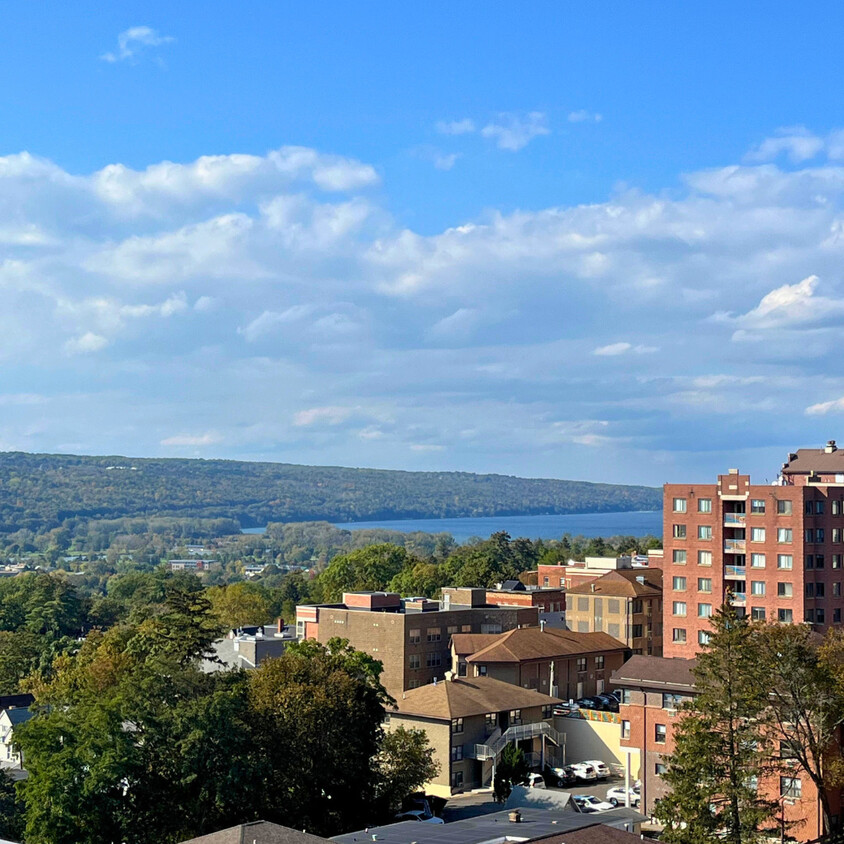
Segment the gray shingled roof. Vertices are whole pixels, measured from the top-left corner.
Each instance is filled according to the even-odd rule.
[[[263,821],[254,821],[182,842],[180,844],[254,844],[310,844],[326,844],[326,839],[269,822]]]
[[[610,680],[611,684],[624,686],[664,688],[689,691],[693,690],[695,679],[692,672],[695,665],[695,659],[668,658],[640,655],[634,655],[621,667],[613,673]]]

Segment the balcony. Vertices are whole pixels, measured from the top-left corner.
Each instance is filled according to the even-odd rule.
[[[746,514],[732,513],[724,513],[724,525],[731,527],[744,527],[746,524]]]
[[[746,606],[746,593],[742,592],[734,592],[728,594],[728,598],[731,605],[735,607],[741,607]]]
[[[501,735],[497,731],[486,739],[486,744],[464,745],[464,756],[480,761],[495,760],[507,744],[543,736],[561,748],[565,743],[565,737],[544,720],[528,724],[512,726]]]
[[[737,579],[744,580],[746,576],[746,566],[740,566],[726,565],[724,569],[724,575],[725,579]]]
[[[746,549],[746,539],[724,539],[724,553],[739,553],[744,554]]]

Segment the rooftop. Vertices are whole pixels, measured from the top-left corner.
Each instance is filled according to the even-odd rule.
[[[601,813],[599,826],[594,814],[582,814],[571,809],[553,810],[543,807],[519,807],[523,819],[517,824],[509,821],[509,812],[504,810],[442,825],[426,825],[422,831],[418,822],[408,821],[335,836],[332,840],[341,844],[362,844],[375,840],[384,844],[476,844],[485,844],[489,842],[528,841],[553,837],[554,842],[561,842],[563,834],[597,826],[623,829],[642,822],[644,816],[632,810],[621,808]],[[591,844],[596,838],[584,839],[582,844]],[[622,839],[610,839],[621,843]]]
[[[495,640],[468,657],[468,662],[507,663],[599,652],[615,650],[626,650],[626,645],[604,632],[593,632],[581,633],[544,626],[544,630],[540,627],[526,627],[512,630],[496,636]]]
[[[272,823],[264,821],[254,821],[182,842],[180,844],[326,844],[326,839]]]
[[[473,654],[491,644],[499,639],[501,635],[497,633],[485,634],[457,633],[452,635],[451,641],[454,652],[460,656]]]
[[[631,844],[642,841],[640,836],[619,828],[610,827],[602,823],[596,823],[590,826],[573,831],[534,840],[534,844]]]
[[[613,672],[611,683],[615,685],[628,686],[642,686],[689,692],[693,690],[695,682],[693,671],[695,659],[668,658],[640,655],[634,655],[620,668]]]
[[[650,568],[611,571],[588,583],[572,587],[568,590],[568,594],[580,595],[594,593],[612,597],[660,597],[662,593],[662,569]]]
[[[800,449],[796,452],[789,454],[788,462],[783,465],[782,474],[807,474],[811,472],[828,473],[844,473],[844,450],[837,447],[835,441],[830,441],[826,447],[818,449]]]
[[[399,714],[420,716],[441,720],[448,720],[475,715],[556,704],[561,703],[560,699],[488,677],[456,678],[423,686],[404,692],[397,702],[396,709]]]

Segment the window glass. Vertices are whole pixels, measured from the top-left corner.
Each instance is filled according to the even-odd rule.
[[[712,591],[712,580],[709,578],[698,578],[697,585],[698,583],[698,591],[701,592],[707,593]]]
[[[712,613],[712,604],[706,603],[698,603],[698,617],[702,618],[706,618],[711,617]]]
[[[777,554],[777,569],[793,569],[793,556],[789,554]]]
[[[752,620],[759,621],[766,621],[766,612],[765,608],[761,607],[751,607],[751,616]]]
[[[672,556],[674,564],[685,564],[687,559],[687,553],[685,550],[681,550],[675,549]]]
[[[702,540],[708,540],[712,539],[712,527],[708,525],[698,525],[698,538]]]
[[[778,597],[792,597],[793,591],[792,583],[788,582],[779,582],[777,585],[777,593]]]
[[[673,524],[673,538],[686,539],[686,524]]]
[[[759,499],[752,499],[751,502],[751,514],[765,514],[765,507],[766,503],[765,500]]]
[[[703,513],[712,513],[712,499],[708,498],[702,498],[698,500],[698,512]]]
[[[682,591],[686,589],[686,578],[679,576],[674,576],[672,582],[673,589],[676,591]]]
[[[685,513],[687,510],[687,502],[685,498],[673,498],[673,511],[677,513]]]
[[[779,500],[777,503],[777,515],[792,515],[792,502],[790,501]]]
[[[751,556],[751,568],[765,568],[766,563],[766,559],[765,554],[761,553],[752,553]]]
[[[698,564],[705,566],[711,566],[713,557],[711,551],[700,550],[698,553]]]
[[[780,543],[791,543],[793,540],[792,536],[793,536],[791,528],[777,528],[777,541]]]
[[[702,630],[698,632],[698,643],[701,645],[705,645],[709,643],[710,639],[710,632]]]
[[[674,616],[686,616],[687,612],[687,607],[686,602],[674,601],[672,610]]]
[[[686,629],[682,628],[673,628],[672,633],[672,641],[676,643],[685,643],[687,639],[686,638]]]
[[[751,581],[751,595],[760,596],[764,596],[766,593],[766,583],[763,581]]]
[[[778,621],[782,623],[792,623],[793,619],[793,611],[790,609],[779,608],[778,611]]]
[[[765,528],[761,527],[751,527],[751,541],[756,542],[761,542],[765,541],[766,535]]]

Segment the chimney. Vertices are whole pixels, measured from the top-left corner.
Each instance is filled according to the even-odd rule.
[[[833,453],[837,450],[837,448],[835,440],[829,440],[824,448],[824,452],[828,454]]]
[[[509,812],[509,821],[512,823],[521,823],[521,813],[517,808]]]
[[[541,632],[544,632],[546,623],[546,620],[542,619],[540,619],[539,624]]]
[[[596,590],[596,586],[594,582],[590,583],[590,589],[593,594]]]

